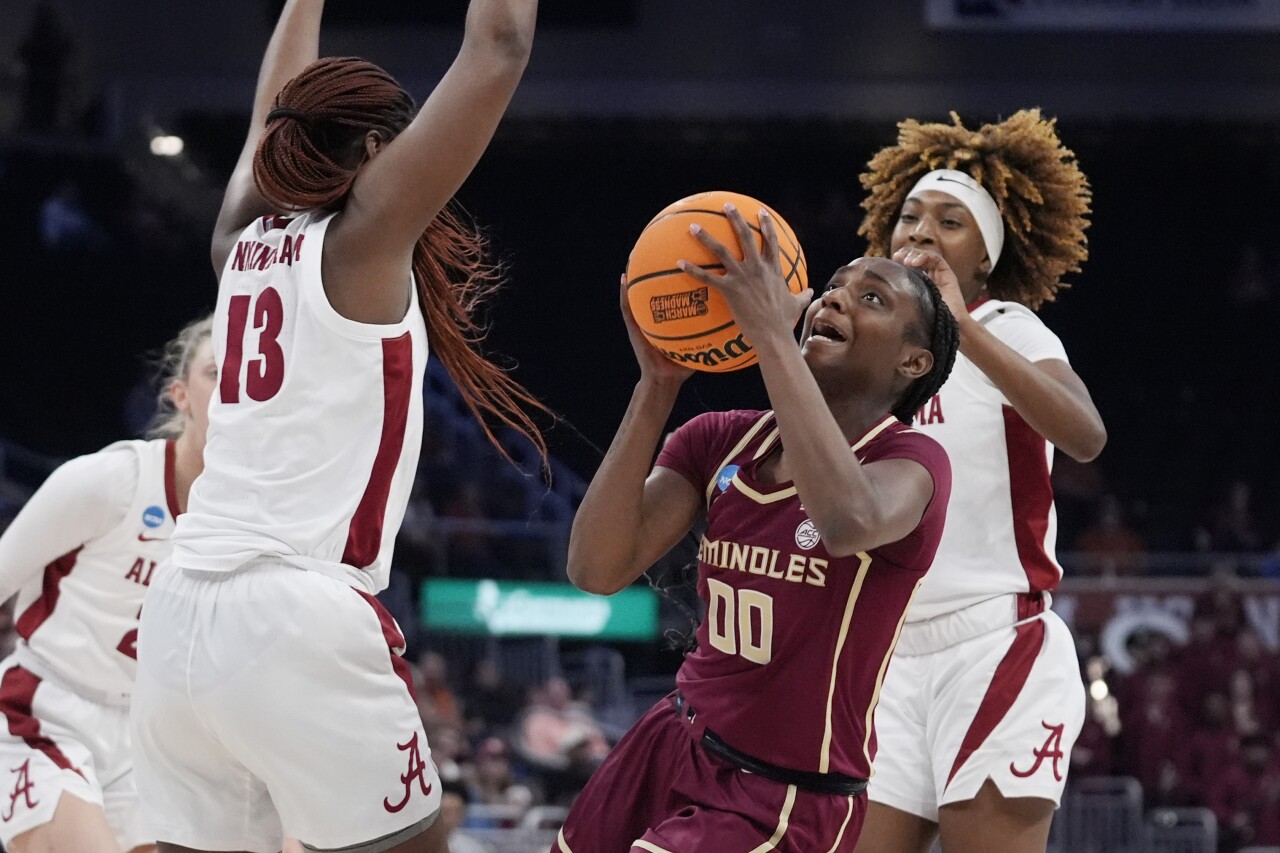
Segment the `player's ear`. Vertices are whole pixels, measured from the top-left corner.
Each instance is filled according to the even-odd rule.
[[[904,352],[904,357],[898,368],[899,374],[912,381],[926,375],[932,370],[934,359],[932,352],[924,347],[916,346],[909,346]]]
[[[191,404],[187,389],[186,383],[181,380],[175,378],[170,384],[168,390],[170,397],[174,404],[176,410],[184,414],[190,414]]]

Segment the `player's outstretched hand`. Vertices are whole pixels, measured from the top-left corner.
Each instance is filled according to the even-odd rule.
[[[894,260],[906,266],[916,268],[928,275],[938,287],[943,299],[954,317],[959,321],[970,316],[959,285],[958,279],[941,254],[934,252],[908,246],[904,246],[892,255]]]
[[[723,274],[707,270],[687,260],[678,261],[678,265],[683,272],[708,285],[718,288],[728,302],[734,318],[747,337],[757,344],[773,333],[792,337],[792,331],[812,299],[812,291],[808,288],[798,294],[791,293],[782,274],[777,234],[772,217],[762,208],[758,214],[764,246],[759,250],[751,227],[733,204],[725,204],[725,212],[739,245],[736,253],[697,225],[691,226],[691,233],[715,255],[724,269]]]
[[[620,297],[621,311],[630,341],[642,374],[642,378],[659,383],[681,384],[694,372],[691,368],[685,367],[666,357],[644,337],[635,320],[631,310],[627,294],[627,278],[624,272],[621,277]]]

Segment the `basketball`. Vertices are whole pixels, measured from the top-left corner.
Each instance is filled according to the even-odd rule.
[[[796,294],[807,288],[807,262],[794,232],[778,213],[752,197],[727,191],[713,191],[693,195],[669,205],[647,224],[632,250],[627,269],[627,296],[632,314],[647,340],[672,360],[699,371],[721,373],[744,368],[756,363],[757,355],[740,331],[722,294],[679,270],[676,264],[681,258],[710,269],[721,269],[718,259],[688,230],[695,222],[734,252],[739,244],[724,210],[725,203],[733,203],[749,224],[762,250],[764,242],[759,225],[759,211],[764,207],[772,216],[778,236],[782,272],[789,289]]]

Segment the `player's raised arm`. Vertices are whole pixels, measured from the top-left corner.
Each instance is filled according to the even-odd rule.
[[[248,135],[228,184],[215,226],[211,249],[211,258],[216,274],[220,275],[238,235],[254,219],[272,212],[271,207],[258,190],[254,181],[252,164],[255,151],[276,97],[285,84],[317,58],[320,24],[325,0],[287,0],[267,48],[259,73]]]
[[[664,467],[652,467],[653,456],[680,388],[692,371],[667,360],[643,338],[630,313],[624,277],[621,295],[622,314],[642,372],[627,410],[603,461],[574,517],[569,546],[567,572],[573,583],[585,591],[609,595],[626,587],[652,565],[689,530],[699,511],[700,495],[681,475]]]
[[[404,269],[420,236],[447,204],[480,159],[510,101],[530,56],[536,21],[537,0],[472,0],[468,11],[464,40],[456,59],[408,127],[389,142],[371,133],[366,150],[367,162],[360,168],[343,212],[331,230],[325,262],[326,290],[339,313],[368,322],[397,321],[404,308]]]

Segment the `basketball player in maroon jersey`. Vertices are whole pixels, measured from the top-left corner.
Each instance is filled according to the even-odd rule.
[[[878,694],[903,615],[930,562],[940,536],[950,489],[949,462],[939,446],[902,423],[944,382],[956,354],[956,324],[929,278],[890,260],[862,258],[835,272],[826,291],[808,309],[799,347],[791,329],[813,294],[790,295],[779,270],[776,232],[766,212],[759,214],[766,247],[760,252],[742,215],[726,207],[740,246],[736,253],[693,226],[724,266],[724,275],[681,262],[682,270],[723,291],[742,330],[756,349],[773,410],[716,412],[696,417],[671,436],[651,470],[652,455],[688,370],[665,359],[641,337],[629,312],[623,283],[623,314],[642,374],[622,424],[575,518],[567,570],[582,589],[608,595],[630,584],[687,533],[705,509],[707,526],[699,550],[699,595],[707,607],[694,650],[679,670],[676,692],[653,707],[619,743],[576,801],[554,849],[563,853],[694,853],[711,850],[852,851],[866,810],[864,791],[876,748],[872,722]]]

